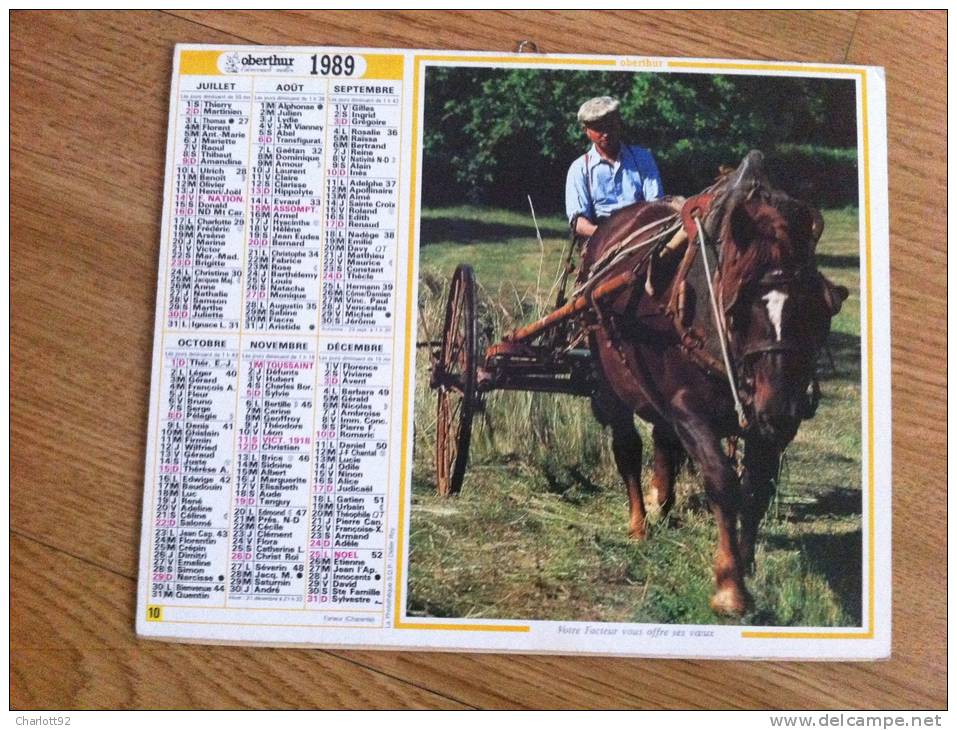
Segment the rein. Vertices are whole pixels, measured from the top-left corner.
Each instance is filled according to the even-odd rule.
[[[682,225],[677,213],[653,221],[631,233],[627,237],[604,252],[601,257],[592,264],[591,271],[587,280],[572,292],[572,298],[596,287],[614,266],[639,250],[651,248],[662,241],[665,237],[670,236],[680,229]],[[647,239],[631,245],[634,240],[644,233],[664,225],[662,230]],[[634,268],[636,273],[645,259],[643,257]]]
[[[709,299],[716,328],[718,332],[719,342],[732,397],[739,424],[742,429],[747,429],[748,423],[738,392],[727,344],[727,335],[724,325],[724,319],[721,315],[715,294],[707,252],[707,247],[702,224],[699,217],[696,213],[693,219],[696,225],[700,250],[705,269],[705,276],[708,286]]]
[[[657,312],[670,318],[680,340],[681,346],[693,362],[711,376],[725,383],[730,392],[739,427],[745,432],[750,426],[738,387],[723,304],[714,279],[719,276],[718,262],[712,262],[709,255],[710,241],[703,220],[709,213],[716,196],[709,190],[686,200],[678,215],[667,215],[643,225],[606,249],[591,266],[591,274],[573,291],[573,297],[588,301],[580,308],[592,311],[594,321],[583,328],[576,342],[589,331],[602,331],[628,373],[643,372],[645,363],[639,358],[632,358],[624,344],[623,334],[619,332],[615,314],[603,307],[601,301],[611,290],[601,292],[616,281],[628,277],[645,278],[645,292],[658,302]],[[658,256],[674,250],[684,241],[690,243],[674,275],[666,302],[657,298],[651,268]],[[711,336],[693,323],[695,294],[689,276],[697,253],[702,257],[702,271],[696,276],[705,278],[708,304],[704,305],[705,287],[701,287],[698,301],[703,318],[705,307],[710,309],[714,330]],[[749,346],[741,355],[744,364],[754,356],[765,353],[799,351],[797,344],[779,335],[779,339],[766,338]],[[802,268],[788,273],[779,270],[766,274],[758,283],[765,286],[801,284],[809,272]],[[720,349],[720,358],[706,346],[715,339]],[[633,385],[655,401],[635,377]],[[611,277],[626,261],[627,271]],[[814,405],[816,393],[810,393],[810,402]],[[646,381],[654,382],[649,373],[645,372]],[[818,387],[815,379],[811,387],[815,392]],[[641,270],[647,264],[647,272]]]

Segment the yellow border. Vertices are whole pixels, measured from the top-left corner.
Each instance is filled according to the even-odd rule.
[[[866,297],[865,318],[866,343],[867,403],[866,419],[867,431],[867,474],[868,534],[867,538],[868,560],[868,599],[867,624],[862,633],[842,632],[741,631],[742,638],[777,639],[872,639],[875,635],[875,490],[874,437],[873,308],[871,250],[870,152],[868,122],[867,69],[840,69],[828,67],[811,67],[811,73],[834,73],[844,75],[856,75],[860,82],[864,208],[864,240],[865,244],[864,281],[862,285],[862,300]],[[778,70],[798,70],[803,67],[783,66]]]
[[[618,58],[610,59],[520,56],[413,55],[412,150],[410,169],[410,195],[405,336],[405,379],[403,383],[398,531],[396,547],[396,571],[394,617],[394,628],[460,631],[530,632],[530,625],[428,623],[403,622],[402,610],[406,501],[408,485],[409,448],[408,444],[410,383],[414,378],[412,360],[413,301],[415,257],[416,206],[418,202],[418,166],[421,147],[418,143],[420,83],[422,64],[429,61],[445,61],[463,64],[539,64],[601,66],[620,67]],[[865,260],[863,289],[866,294],[867,411],[868,595],[867,627],[864,632],[741,631],[741,638],[776,639],[872,639],[875,634],[875,529],[873,365],[873,341],[871,247],[870,158],[868,125],[867,68],[763,63],[678,61],[666,61],[663,69],[691,69],[709,71],[764,71],[855,76],[860,80],[860,92],[863,158]]]

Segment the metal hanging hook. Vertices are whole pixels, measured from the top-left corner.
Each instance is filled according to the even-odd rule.
[[[541,53],[536,42],[527,39],[518,41],[516,45],[516,53]]]

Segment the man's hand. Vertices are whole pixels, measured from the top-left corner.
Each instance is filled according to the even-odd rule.
[[[597,226],[583,216],[578,216],[575,221],[575,234],[581,237],[587,238],[593,235],[597,229]]]

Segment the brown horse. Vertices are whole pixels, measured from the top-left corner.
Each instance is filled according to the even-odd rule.
[[[757,530],[771,499],[783,449],[793,440],[802,419],[812,416],[817,394],[815,362],[847,290],[832,285],[816,271],[814,249],[824,227],[818,211],[772,188],[764,172],[761,152],[751,152],[736,170],[728,174],[704,195],[689,200],[681,211],[688,238],[685,255],[664,249],[646,256],[640,270],[648,285],[629,289],[597,307],[591,345],[603,377],[592,402],[598,420],[611,428],[614,457],[629,494],[631,537],[642,540],[647,530],[640,480],[642,443],[632,420],[635,413],[653,425],[654,460],[649,497],[667,511],[672,503],[676,470],[685,451],[694,460],[702,476],[708,501],[718,526],[713,611],[740,616],[752,603],[743,579],[753,562]],[[607,252],[629,234],[674,213],[674,205],[655,201],[628,207],[607,220],[590,240],[582,261],[585,271],[608,258]],[[732,437],[744,440],[743,470],[740,476],[721,439]],[[632,259],[616,263],[606,275],[637,266]],[[724,331],[727,360],[716,346]],[[737,398],[733,396],[725,361],[729,362]],[[709,245],[699,247],[698,222]],[[714,296],[709,298],[706,271],[710,271]]]

